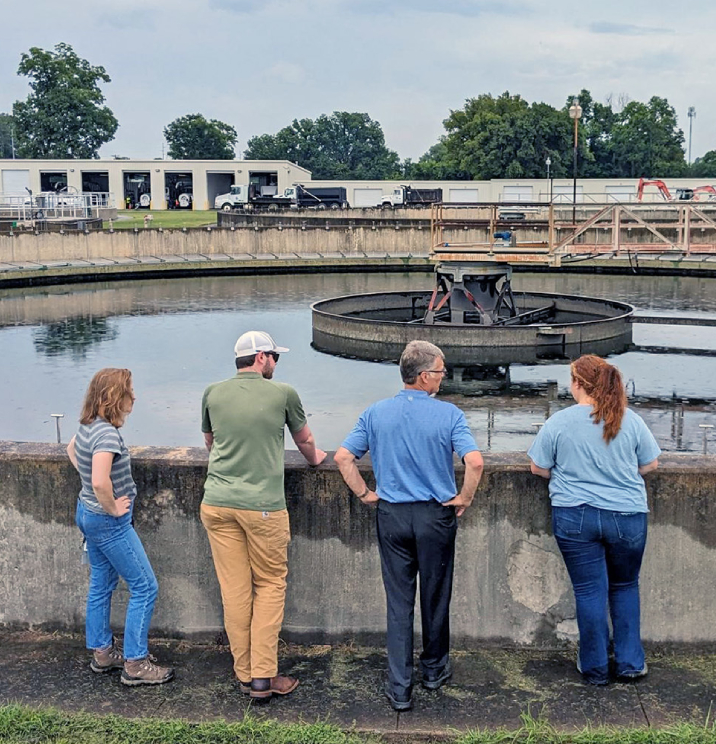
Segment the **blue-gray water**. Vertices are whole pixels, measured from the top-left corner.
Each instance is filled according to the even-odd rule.
[[[281,357],[276,377],[298,388],[320,447],[335,449],[360,412],[371,402],[394,393],[401,386],[396,366],[331,357],[311,349],[311,301],[352,292],[429,288],[432,276],[421,274],[387,274],[353,275],[318,274],[311,276],[207,277],[186,279],[121,282],[0,292],[0,439],[54,441],[55,429],[50,413],[65,413],[62,428],[64,442],[73,433],[82,398],[91,375],[102,366],[128,366],[133,372],[138,400],[124,430],[131,444],[201,445],[199,403],[206,384],[233,375],[233,344],[240,333],[253,328],[264,329],[292,350]],[[665,449],[701,449],[702,431],[697,424],[716,423],[714,404],[681,407],[681,397],[716,400],[716,358],[630,353],[613,357],[636,396],[663,401],[634,402]],[[567,365],[512,366],[510,376],[515,388],[503,395],[447,396],[463,408],[483,449],[514,450],[526,448],[534,435],[534,424],[568,401],[552,401],[537,388],[552,379],[561,393],[567,389],[569,373]],[[517,289],[607,297],[627,301],[648,314],[716,316],[716,279],[662,277],[516,274],[512,285]],[[634,343],[716,349],[716,328],[636,325]]]

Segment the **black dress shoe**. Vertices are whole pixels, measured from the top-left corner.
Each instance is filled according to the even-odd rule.
[[[448,681],[450,680],[453,674],[452,664],[449,660],[440,674],[434,678],[423,677],[421,684],[426,690],[436,691]]]
[[[409,711],[412,707],[412,701],[411,694],[401,695],[394,694],[390,689],[387,683],[383,691],[390,702],[393,709],[397,711]]]

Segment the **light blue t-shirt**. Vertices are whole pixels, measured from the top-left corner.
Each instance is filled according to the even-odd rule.
[[[548,485],[552,506],[575,506],[586,504],[602,509],[627,512],[648,512],[644,480],[637,469],[655,460],[662,453],[653,436],[640,416],[629,409],[625,411],[620,431],[608,445],[603,438],[603,421],[596,425],[591,417],[592,407],[588,405],[574,405],[552,415],[541,429],[527,454],[538,467],[552,470]]]
[[[453,451],[462,459],[467,454],[478,449],[462,411],[452,404],[432,398],[424,391],[403,389],[394,397],[377,402],[364,412],[342,445],[359,459],[369,450],[377,485],[377,494],[384,501],[398,503],[436,500],[443,503],[456,496]]]

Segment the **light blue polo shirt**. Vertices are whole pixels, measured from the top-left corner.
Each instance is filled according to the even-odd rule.
[[[377,485],[377,493],[382,500],[394,503],[402,503],[436,500],[443,503],[456,496],[453,451],[462,459],[467,454],[478,449],[462,411],[452,404],[432,398],[425,391],[403,389],[394,397],[377,402],[364,412],[342,445],[359,459],[369,450]]]
[[[548,485],[552,506],[575,506],[587,504],[601,509],[626,512],[648,512],[644,480],[637,469],[655,460],[662,453],[653,436],[640,416],[627,408],[618,434],[608,445],[603,439],[603,421],[596,425],[591,417],[592,407],[588,405],[574,405],[556,413],[547,420],[527,453],[538,467],[552,470]]]

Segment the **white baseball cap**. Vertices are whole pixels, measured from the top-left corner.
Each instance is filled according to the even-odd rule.
[[[277,346],[272,338],[268,333],[261,331],[250,331],[241,335],[236,342],[234,350],[236,357],[250,356],[260,352],[266,353],[271,352],[281,353],[288,352],[288,348]]]

